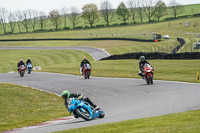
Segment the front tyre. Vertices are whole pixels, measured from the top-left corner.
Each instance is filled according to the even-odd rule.
[[[78,108],[76,109],[75,110],[76,114],[85,120],[88,121],[92,120],[92,117],[91,117],[89,112],[87,112],[89,111],[83,108]]]
[[[149,75],[149,81],[152,85],[153,83],[153,79],[152,75]]]
[[[101,109],[99,109],[99,118],[104,118],[105,114],[103,110]]]

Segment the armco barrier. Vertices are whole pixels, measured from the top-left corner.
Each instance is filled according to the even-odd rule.
[[[103,60],[114,60],[129,59],[139,59],[141,55],[142,56],[145,56],[146,59],[200,59],[200,52],[191,52],[179,53],[173,54],[161,53],[155,52],[157,53],[146,53],[141,52],[137,53],[131,53],[119,55],[112,55],[108,57],[100,59]]]
[[[43,41],[58,40],[56,41],[61,40],[67,40],[74,41],[72,40],[77,41],[82,41],[86,40],[90,41],[101,40],[120,40],[129,41],[133,41],[148,42],[153,42],[155,41],[150,39],[148,40],[142,39],[126,38],[49,38],[45,39],[45,38],[43,39],[0,39],[0,41]]]

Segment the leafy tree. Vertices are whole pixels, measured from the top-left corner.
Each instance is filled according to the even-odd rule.
[[[137,5],[138,5],[137,12],[138,15],[142,24],[143,21],[143,8],[140,0],[138,0]]]
[[[177,0],[171,0],[169,6],[170,4],[170,8],[174,15],[175,20],[177,18],[177,14],[178,15],[184,12],[184,7],[179,3],[175,1]]]
[[[21,23],[23,20],[23,18],[22,11],[19,10],[15,12],[15,13],[17,20],[17,24],[19,32],[20,34],[21,32]]]
[[[151,17],[154,15],[155,9],[154,1],[152,0],[145,0],[144,2],[143,0],[143,5],[144,13],[148,19],[150,23],[151,20]]]
[[[126,7],[124,3],[125,2],[121,2],[117,9],[117,15],[121,17],[125,24],[126,22],[129,18],[130,17],[130,13],[128,9]]]
[[[98,9],[96,4],[87,4],[83,6],[82,11],[82,17],[87,20],[91,27],[92,27],[96,19],[97,20],[99,18]]]
[[[49,18],[51,22],[52,22],[56,29],[57,30],[58,30],[58,26],[62,24],[62,22],[61,15],[60,15],[58,10],[51,10],[53,11],[49,12]]]
[[[111,2],[110,4],[108,0],[106,0],[102,2],[100,6],[100,12],[102,15],[107,25],[109,25],[110,21],[111,23],[114,16],[114,10],[112,8]]]
[[[14,13],[10,12],[8,16],[8,20],[9,24],[8,22],[10,29],[11,33],[13,33],[15,29],[16,23],[16,17]]]
[[[48,18],[45,13],[46,12],[40,11],[39,14],[39,19],[38,17],[39,21],[39,22],[41,29],[40,27],[41,31],[43,31],[43,28],[46,23],[47,23],[48,19]]]
[[[7,9],[3,8],[1,8],[0,11],[0,24],[2,25],[4,32],[5,35],[7,32],[7,21],[8,13]]]
[[[167,13],[167,7],[165,3],[161,0],[160,0],[156,3],[155,8],[155,10],[154,14],[156,18],[157,16],[158,21],[159,21],[161,17],[165,16]]]
[[[77,24],[79,19],[80,19],[79,11],[76,7],[72,7],[70,8],[71,12],[69,16],[69,18],[73,25],[74,30]]]
[[[137,2],[134,0],[129,0],[127,3],[130,11],[133,23],[135,23],[135,18],[137,10]]]
[[[68,28],[67,27],[66,25],[67,25],[68,11],[69,10],[65,7],[63,7],[62,9],[61,7],[60,14],[63,16],[61,17],[64,23],[64,29]]]

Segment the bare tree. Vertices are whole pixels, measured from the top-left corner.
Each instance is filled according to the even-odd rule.
[[[154,15],[157,17],[158,21],[159,21],[161,17],[165,16],[167,13],[167,8],[165,3],[161,0],[160,0],[156,3]]]
[[[58,27],[61,23],[62,25],[62,20],[58,10],[54,10],[56,9],[52,10],[53,11],[49,12],[49,18],[51,22],[52,22],[56,29],[57,31],[58,29]]]
[[[144,0],[143,2],[143,6],[144,12],[150,23],[151,20],[151,18],[154,14],[155,10],[155,4],[154,0]]]
[[[29,26],[29,20],[30,16],[29,15],[28,10],[24,10],[22,13],[23,17],[23,20],[21,22],[24,27],[26,30],[26,32],[28,32]]]
[[[121,2],[117,9],[117,13],[119,17],[120,16],[124,22],[125,24],[126,22],[130,16],[130,12],[129,11],[125,5],[124,2]]]
[[[38,16],[40,27],[41,27],[41,31],[43,31],[44,26],[47,22],[48,21],[48,17],[46,16],[45,12],[41,11],[39,13],[39,18]]]
[[[5,8],[1,8],[0,11],[0,22],[2,25],[4,32],[5,35],[7,32],[7,22],[8,12]]]
[[[68,11],[69,10],[65,7],[63,7],[62,9],[61,7],[60,13],[62,17],[61,17],[64,23],[64,29],[66,29],[67,25],[66,27],[67,23]]]
[[[16,23],[16,17],[14,13],[10,12],[8,16],[8,20],[11,33],[13,33],[15,29]]]
[[[137,5],[138,5],[137,12],[137,13],[139,16],[141,23],[143,23],[143,16],[144,12],[143,14],[144,11],[142,6],[142,2],[141,4],[140,0],[138,0]]]
[[[112,23],[112,20],[114,16],[114,11],[112,6],[111,3],[110,4],[108,0],[106,0],[102,2],[100,6],[100,13],[102,14],[105,21],[108,26],[111,21]]]
[[[92,27],[96,19],[97,20],[99,17],[97,6],[96,4],[87,4],[83,6],[82,11],[82,17],[87,20],[91,27]]]
[[[69,18],[73,25],[74,30],[77,24],[79,19],[80,19],[79,12],[78,8],[74,7],[72,7],[70,8],[71,12],[69,15]]]
[[[177,17],[177,15],[181,14],[182,12],[183,14],[184,8],[180,3],[176,2],[176,0],[171,0],[169,5],[172,12],[173,12],[175,20]]]
[[[37,19],[38,17],[38,11],[29,9],[28,12],[30,18],[29,19],[31,25],[33,29],[33,31],[35,31],[35,27],[38,21]]]
[[[17,20],[17,24],[19,32],[21,32],[21,24],[23,20],[23,18],[22,11],[19,10],[15,12],[15,13]]]
[[[135,23],[135,18],[137,10],[137,2],[134,0],[130,0],[128,2],[127,1],[128,7],[130,11],[132,18],[133,23]]]

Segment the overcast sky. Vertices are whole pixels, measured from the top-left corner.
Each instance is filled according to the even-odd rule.
[[[44,11],[47,13],[53,9],[62,9],[60,8],[65,7],[69,8],[72,6],[77,7],[81,12],[81,9],[85,4],[94,3],[98,5],[99,8],[100,4],[103,0],[0,0],[0,7],[3,7],[10,11],[23,10],[29,9],[33,9],[39,11]],[[184,5],[187,4],[195,4],[200,3],[200,0],[175,0],[178,2]],[[112,5],[116,9],[120,2],[122,2],[122,1],[126,3],[128,1],[126,0],[108,0]],[[162,0],[168,5],[171,0]]]

